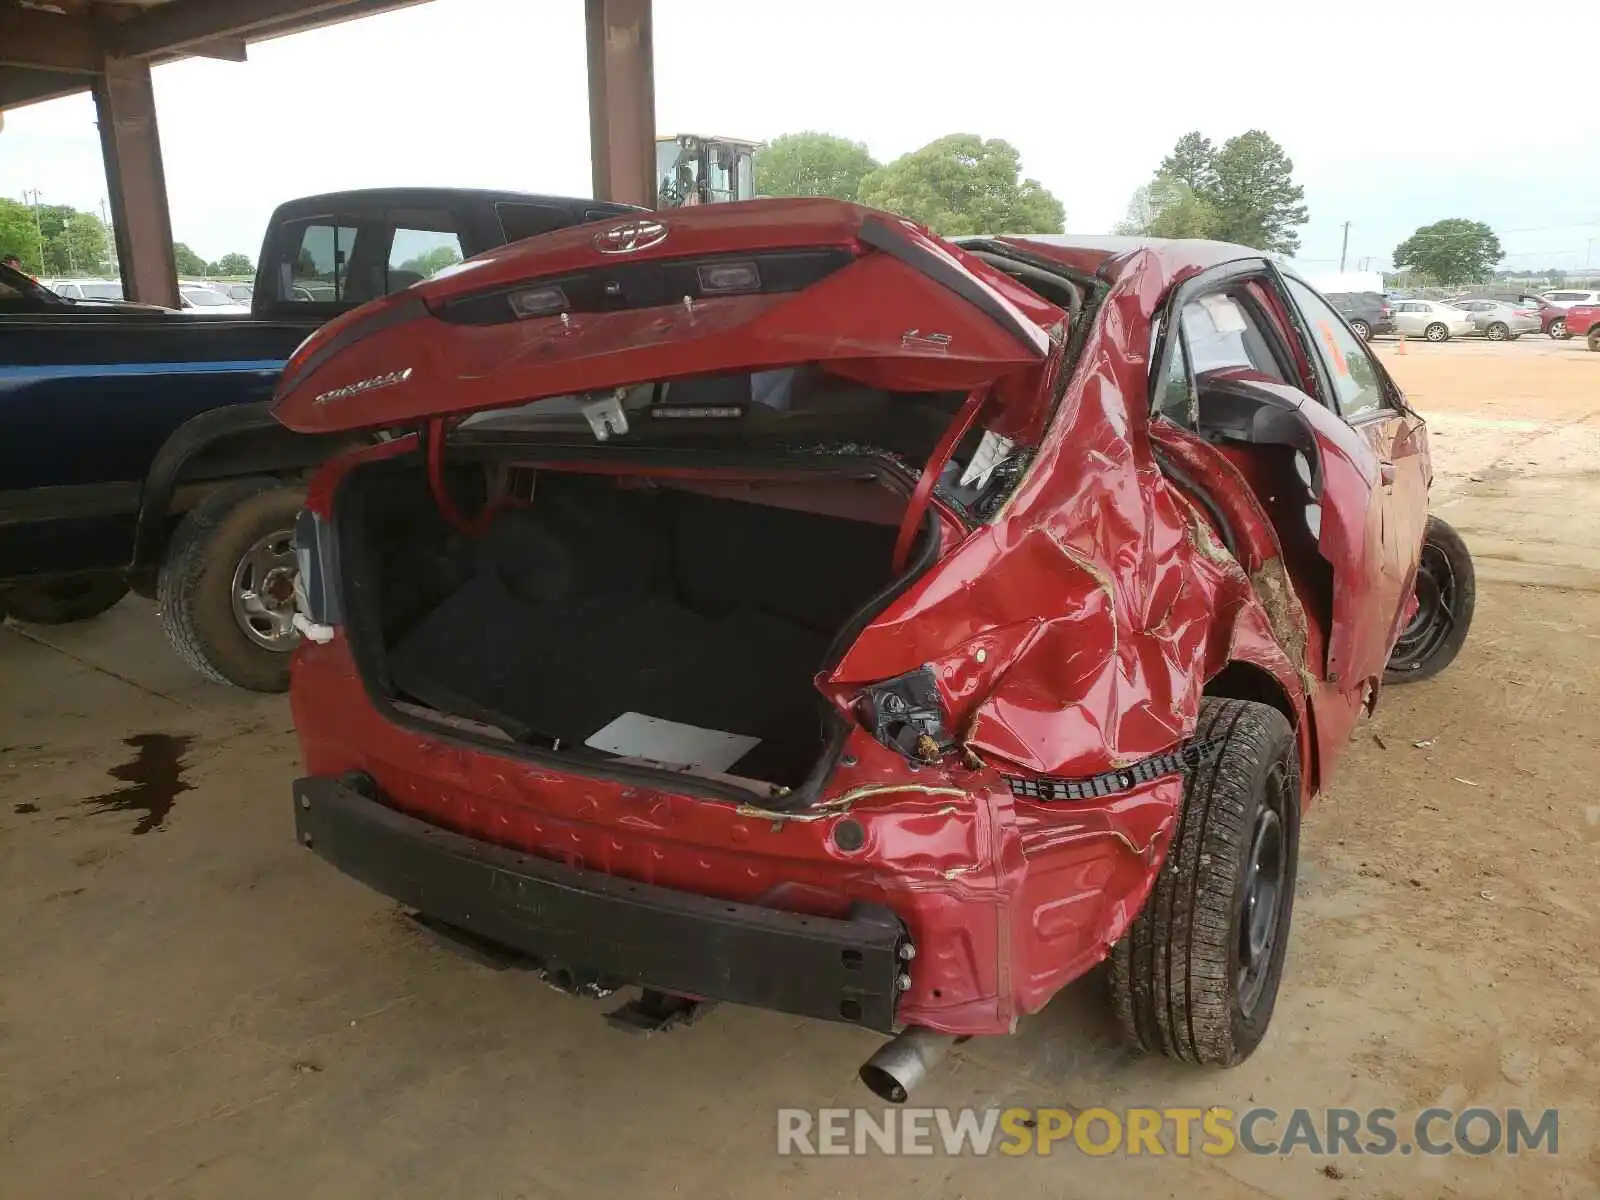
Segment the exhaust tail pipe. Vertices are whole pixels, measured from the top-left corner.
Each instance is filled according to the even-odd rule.
[[[908,1028],[881,1047],[859,1070],[860,1080],[876,1095],[889,1103],[904,1104],[909,1094],[944,1057],[952,1044],[959,1040],[957,1036],[914,1026]]]

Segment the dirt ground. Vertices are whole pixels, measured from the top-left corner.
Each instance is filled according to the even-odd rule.
[[[1197,1073],[1117,1047],[1096,976],[1071,988],[1012,1037],[965,1044],[917,1097],[926,1105],[1295,1106],[1560,1108],[1558,1156],[1111,1158],[778,1159],[774,1110],[866,1103],[853,1071],[879,1040],[864,1032],[724,1006],[690,1029],[643,1041],[608,1030],[596,1005],[554,994],[526,975],[474,966],[418,934],[387,904],[295,845],[288,796],[297,761],[286,703],[213,687],[188,674],[165,649],[149,606],[131,599],[103,620],[68,629],[0,629],[0,964],[0,1194],[8,1198],[145,1196],[304,1197],[830,1196],[1302,1198],[1593,1197],[1600,1193],[1600,796],[1600,363],[1580,346],[1527,337],[1515,345],[1382,343],[1380,353],[1434,424],[1440,510],[1463,530],[1479,561],[1478,622],[1461,660],[1437,681],[1389,691],[1306,824],[1294,941],[1274,1026],[1258,1055],[1231,1073]]]

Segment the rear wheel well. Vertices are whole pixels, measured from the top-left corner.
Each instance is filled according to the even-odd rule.
[[[1271,672],[1255,663],[1233,659],[1205,683],[1203,696],[1251,701],[1265,705],[1282,713],[1295,731],[1300,748],[1303,779],[1311,795],[1321,787],[1320,765],[1313,707],[1308,702],[1303,722],[1283,684]]]
[[[364,436],[347,434],[309,435],[295,433],[260,414],[238,414],[247,420],[227,423],[227,410],[211,410],[178,431],[159,452],[144,485],[130,583],[141,594],[150,595],[177,521],[218,488],[251,476],[302,479],[328,458],[367,441]]]
[[[1228,663],[1204,685],[1203,694],[1210,697],[1244,700],[1264,704],[1281,712],[1293,727],[1298,727],[1299,720],[1297,712],[1282,684],[1267,670],[1252,663],[1235,660]]]

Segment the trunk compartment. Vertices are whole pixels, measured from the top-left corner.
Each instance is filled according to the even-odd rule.
[[[348,637],[370,687],[382,697],[448,721],[485,723],[532,748],[591,763],[622,760],[794,789],[810,776],[840,718],[818,694],[812,680],[845,646],[861,615],[888,599],[893,543],[907,499],[879,473],[840,469],[753,480],[749,471],[690,478],[518,468],[511,502],[479,534],[462,534],[441,517],[420,462],[414,458],[359,468],[340,486],[336,507]],[[486,487],[483,466],[452,466],[449,486],[475,512]]]

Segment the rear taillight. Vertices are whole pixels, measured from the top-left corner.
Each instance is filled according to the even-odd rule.
[[[1382,318],[1387,319],[1392,316],[1392,308],[1387,304],[1383,304],[1380,308],[1380,314]]]
[[[297,568],[294,585],[294,593],[297,611],[295,625],[310,640],[321,643],[331,639],[334,626],[341,622],[342,614],[338,582],[338,559],[333,525],[310,510],[302,510],[295,521],[294,544]]]
[[[932,669],[925,666],[915,671],[870,685],[864,689],[855,702],[856,715],[868,732],[882,744],[897,751],[913,762],[935,762],[954,745],[945,728],[943,708]]]

